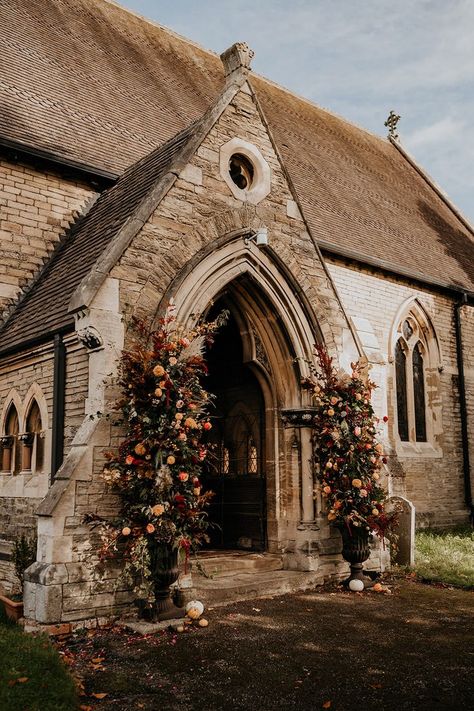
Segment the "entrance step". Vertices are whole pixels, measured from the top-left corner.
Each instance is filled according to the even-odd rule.
[[[282,555],[278,554],[235,551],[222,552],[220,551],[208,551],[199,553],[198,560],[199,562],[193,571],[193,577],[197,582],[209,576],[214,580],[240,572],[260,572],[281,570],[283,567],[283,562]],[[199,567],[202,568],[203,573],[199,571]]]
[[[219,606],[251,599],[285,594],[312,589],[316,586],[324,583],[324,576],[319,572],[297,572],[285,570],[272,570],[270,571],[236,571],[213,579],[193,575],[194,588],[193,595],[207,606]]]

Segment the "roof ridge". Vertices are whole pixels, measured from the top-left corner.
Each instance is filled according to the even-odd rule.
[[[275,81],[270,79],[267,77],[257,73],[253,73],[253,76],[293,97],[298,99],[311,106],[339,120],[345,124],[358,129],[374,138],[376,138],[384,144],[388,144],[388,138],[375,133],[369,129],[353,121],[351,121],[332,110],[320,105],[313,100],[291,90]]]
[[[159,28],[165,31],[172,36],[185,41],[189,44],[202,51],[204,51],[218,58],[220,55],[215,51],[205,47],[197,42],[175,31],[168,27],[129,8],[122,5],[114,0],[102,0],[105,4],[111,5],[149,24]]]
[[[318,104],[314,101],[294,91],[263,75],[253,72],[252,75],[281,90],[293,96],[339,120],[366,133],[372,137],[378,139],[384,143],[388,142],[387,138],[377,134],[355,122],[350,121],[336,112],[329,109]],[[101,1],[120,9],[149,24],[167,32],[168,34],[218,58],[220,54],[212,50],[187,37],[156,21],[121,5],[114,0],[103,0]]]

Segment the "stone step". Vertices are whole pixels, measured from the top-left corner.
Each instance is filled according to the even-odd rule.
[[[236,551],[225,553],[218,553],[211,552],[198,555],[198,567],[194,563],[193,570],[193,576],[198,580],[212,575],[212,579],[233,575],[237,572],[258,572],[281,570],[283,567],[283,562],[282,555],[278,554],[262,553],[252,553]],[[199,566],[203,568],[204,574],[200,573]]]
[[[312,589],[317,586],[323,584],[324,578],[319,571],[315,572],[298,572],[283,570],[257,572],[253,571],[239,572],[217,579],[211,579],[200,576],[194,578],[195,583],[193,593],[195,598],[201,600],[207,607],[211,606],[215,607],[241,601],[262,597],[274,596]]]

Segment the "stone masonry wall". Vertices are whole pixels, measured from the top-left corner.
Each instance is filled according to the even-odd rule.
[[[34,476],[19,473],[13,476],[0,475],[0,582],[8,587],[12,580],[12,566],[9,560],[10,542],[23,531],[33,532],[36,528],[35,512],[48,489],[50,478],[52,410],[53,402],[53,376],[54,360],[52,344],[9,359],[0,364],[0,413],[4,410],[11,397],[12,391],[16,391],[16,403],[19,414],[21,428],[26,414],[25,409],[33,383],[40,387],[44,400],[44,406],[47,412],[47,421],[41,423],[45,432],[44,445],[44,468]],[[77,428],[84,419],[85,401],[88,394],[88,355],[84,347],[76,340],[75,335],[65,339],[67,352],[66,363],[67,382],[65,396],[65,424],[64,451],[66,456]]]
[[[364,268],[335,257],[327,257],[327,263],[347,311],[355,319],[365,318],[370,322],[386,367],[386,411],[381,413],[389,416],[387,435],[392,451],[396,448],[395,434],[393,424],[396,420],[394,370],[392,355],[388,352],[390,336],[398,310],[407,299],[413,296],[418,298],[430,315],[440,343],[442,358],[442,371],[439,376],[442,419],[436,439],[440,449],[438,453],[429,452],[424,456],[415,452],[405,457],[396,455],[397,463],[391,462],[393,492],[406,496],[416,506],[417,526],[433,525],[442,526],[467,521],[467,511],[464,502],[460,417],[453,308],[453,299],[435,291],[410,284],[407,280],[380,274],[374,269]],[[465,327],[465,355],[473,352],[474,344],[473,315]],[[474,426],[473,396],[474,392],[473,363],[468,360],[467,367],[471,392],[471,427]]]
[[[40,172],[26,165],[0,160],[0,313],[36,273],[62,235],[95,194],[87,183],[75,180],[66,179],[53,172]]]

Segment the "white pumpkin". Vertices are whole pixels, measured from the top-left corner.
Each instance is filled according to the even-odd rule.
[[[351,579],[349,583],[349,589],[354,592],[360,592],[365,589],[363,588],[365,587],[363,581],[362,581],[358,579]]]
[[[190,619],[197,619],[201,616],[204,611],[204,606],[202,602],[195,600],[193,600],[186,604],[185,610],[187,615]]]

